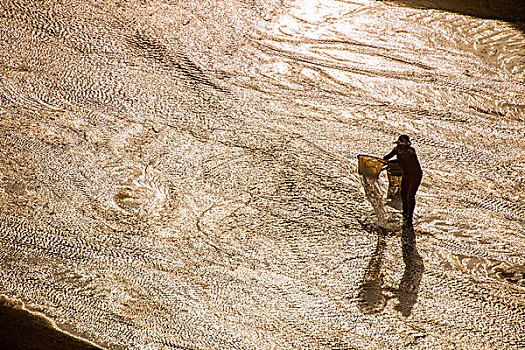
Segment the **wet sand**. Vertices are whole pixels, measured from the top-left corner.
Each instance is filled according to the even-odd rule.
[[[69,331],[114,349],[336,349],[518,349],[525,346],[521,323],[525,314],[524,143],[525,99],[524,32],[508,22],[461,15],[477,13],[449,2],[427,3],[430,8],[449,8],[456,13],[423,10],[376,1],[245,1],[36,2],[28,1],[1,2],[0,13],[0,293],[21,298],[30,310],[39,310]],[[370,200],[357,173],[357,154],[386,155],[399,133],[410,133],[424,170],[412,232],[396,226],[385,231],[380,224],[386,217],[399,218],[399,212]],[[37,340],[50,348],[60,341],[91,347],[58,331],[51,322],[26,311],[16,301],[13,308],[0,308],[8,321],[0,338],[10,346],[29,347]],[[384,179],[376,184],[379,192],[385,190]],[[502,8],[497,15],[506,18],[509,10]],[[26,332],[18,337],[13,329]]]

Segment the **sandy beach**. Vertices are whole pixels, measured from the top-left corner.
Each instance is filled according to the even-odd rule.
[[[0,349],[147,349],[467,349],[524,349],[525,281],[525,49],[524,4],[518,1],[484,0],[473,1],[271,0],[240,0],[48,1],[16,0],[0,2]],[[409,134],[424,170],[409,245],[404,239],[399,210],[384,204],[388,181],[384,173],[372,184],[358,174],[357,155],[385,156],[400,134]]]

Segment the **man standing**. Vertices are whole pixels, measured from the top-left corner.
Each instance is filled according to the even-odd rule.
[[[407,135],[401,135],[395,143],[397,144],[393,150],[382,159],[388,160],[395,155],[397,156],[398,163],[402,170],[401,193],[403,216],[404,223],[411,226],[416,202],[415,196],[422,179],[422,170],[416,154],[415,150],[411,145],[411,141]]]

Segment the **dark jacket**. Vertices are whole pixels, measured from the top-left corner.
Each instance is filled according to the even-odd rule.
[[[422,174],[422,170],[419,162],[414,148],[410,146],[401,145],[397,145],[392,151],[383,158],[384,160],[388,160],[395,155],[397,156],[398,163],[401,168],[404,175],[411,175]]]

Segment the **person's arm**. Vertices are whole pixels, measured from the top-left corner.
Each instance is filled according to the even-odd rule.
[[[388,160],[393,157],[393,156],[397,154],[396,149],[395,147],[391,152],[383,157],[384,160]]]

